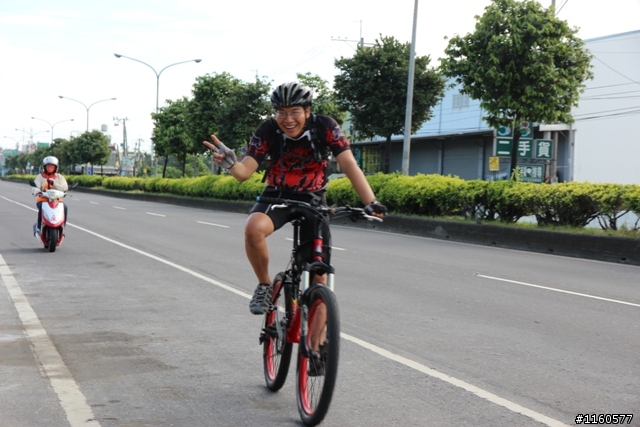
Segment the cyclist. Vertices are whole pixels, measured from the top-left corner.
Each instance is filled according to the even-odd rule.
[[[366,206],[366,212],[383,218],[388,209],[378,202],[369,184],[351,152],[349,142],[334,118],[311,113],[312,89],[298,82],[280,84],[271,95],[271,103],[275,110],[275,117],[262,123],[253,134],[243,161],[238,162],[235,153],[220,141],[215,135],[211,135],[213,144],[207,141],[202,143],[214,151],[213,159],[224,168],[228,169],[232,176],[241,182],[246,181],[269,155],[271,163],[265,175],[267,185],[261,196],[265,197],[284,198],[326,205],[325,193],[328,182],[329,162],[327,154],[322,152],[328,148],[342,170],[350,180],[356,192]],[[253,206],[245,227],[245,251],[259,282],[249,306],[251,314],[261,315],[270,307],[271,289],[271,277],[268,270],[269,256],[266,238],[292,219],[285,210],[272,210],[268,204],[258,203]],[[301,242],[311,242],[314,236],[314,224],[308,221],[301,227]],[[330,232],[326,228],[323,232],[325,261],[329,263],[330,251]],[[324,278],[317,278],[323,283]]]
[[[68,185],[66,180],[63,175],[57,173],[59,162],[55,156],[48,156],[43,159],[43,171],[37,175],[34,181],[37,188],[43,191],[50,189],[55,189],[63,191],[68,191]],[[48,200],[46,196],[40,195],[37,198],[38,215],[37,222],[33,227],[34,235],[37,235],[40,231],[41,225],[42,203]],[[68,209],[66,202],[64,205],[65,219],[65,224],[66,222]]]

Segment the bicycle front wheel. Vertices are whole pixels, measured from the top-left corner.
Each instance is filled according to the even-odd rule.
[[[339,327],[339,314],[337,301],[333,292],[325,286],[317,285],[312,289],[307,303],[308,311],[308,333],[305,344],[300,343],[298,353],[297,376],[297,398],[299,414],[305,425],[312,426],[319,424],[324,418],[329,408],[337,377],[340,332]]]
[[[275,278],[273,282],[272,295],[271,301],[273,305],[274,309],[266,313],[263,334],[263,361],[265,381],[268,388],[273,391],[277,391],[284,385],[288,372],[291,360],[292,344],[287,342],[287,322],[286,313],[290,312],[291,307],[291,292],[290,287],[285,286],[284,277],[284,273],[279,273]]]

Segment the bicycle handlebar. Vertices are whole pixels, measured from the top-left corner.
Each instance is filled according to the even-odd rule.
[[[278,208],[290,209],[301,208],[307,211],[310,211],[318,216],[326,214],[336,217],[341,216],[350,216],[352,220],[365,219],[371,221],[378,221],[382,223],[383,219],[378,217],[366,214],[363,208],[355,208],[348,205],[337,207],[319,206],[315,206],[307,202],[288,199],[265,197],[259,196],[255,199],[260,203],[272,204],[271,209],[280,209]]]

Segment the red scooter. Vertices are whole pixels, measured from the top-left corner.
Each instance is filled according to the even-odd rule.
[[[34,234],[42,243],[49,252],[55,252],[57,246],[61,245],[65,237],[64,230],[66,223],[65,211],[63,202],[58,200],[65,198],[67,192],[55,189],[51,189],[43,191],[38,188],[33,180],[29,184],[37,190],[32,191],[36,196],[41,195],[45,196],[48,200],[42,203],[41,224],[40,231],[34,230]],[[78,184],[76,183],[68,189],[76,188]]]

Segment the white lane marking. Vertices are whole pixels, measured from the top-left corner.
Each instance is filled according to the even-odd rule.
[[[514,412],[519,413],[551,427],[567,427],[566,424],[524,407],[516,403],[500,397],[480,388],[430,368],[419,363],[395,354],[389,351],[344,333],[340,333],[342,337],[375,353],[413,369],[471,392],[479,397],[501,406]],[[158,261],[238,295],[248,299],[253,297],[249,294],[217,281],[172,262],[132,247],[78,226],[72,226],[107,241]]]
[[[491,393],[473,385],[435,370],[419,363],[395,354],[389,351],[354,337],[345,333],[341,333],[341,337],[361,346],[381,356],[402,364],[410,368],[426,374],[455,386],[471,392],[479,397],[512,411],[529,417],[550,427],[568,427],[568,425],[505,399]],[[173,267],[179,270],[243,297],[247,299],[252,299],[251,295],[174,263],[119,242],[78,226],[68,223],[68,225],[135,252]],[[30,209],[35,210],[19,203],[14,202]]]
[[[163,214],[159,214],[150,212],[146,212],[146,214],[154,216],[165,217],[167,216]]]
[[[116,206],[112,206],[113,208],[122,210],[126,210],[127,208]]]
[[[98,205],[100,203],[96,202],[90,201],[90,204]]]
[[[112,239],[79,226],[68,223],[67,225],[75,228],[114,244],[142,255],[177,269],[193,276],[243,297],[249,299],[253,296],[236,289],[223,283],[210,278],[180,265],[130,246]]]
[[[100,426],[78,385],[60,356],[43,326],[14,277],[4,259],[0,254],[0,276],[18,313],[24,329],[32,346],[32,350],[37,360],[41,365],[55,392],[65,413],[71,427],[92,426]]]
[[[332,249],[340,251],[345,251],[348,249],[332,246],[331,247]],[[289,237],[285,238],[285,240],[292,241],[293,241],[293,238],[287,238]]]
[[[633,303],[619,300],[613,299],[582,293],[544,286],[523,282],[507,279],[483,275],[481,274],[476,274],[476,276],[493,280],[506,282],[530,287],[552,291],[562,293],[578,296],[610,302],[627,305],[631,306],[640,307],[640,304]]]
[[[481,398],[515,412],[523,415],[551,427],[562,427],[567,425],[559,421],[524,407],[516,403],[500,397],[483,389],[435,370],[419,363],[386,350],[382,348],[359,339],[345,333],[341,333],[341,337],[375,353],[396,362],[430,376],[441,380],[470,392]]]
[[[3,196],[0,196],[2,198],[9,202],[13,203],[17,205],[21,206],[33,211],[37,211],[37,208],[34,208],[15,201],[7,198]]]
[[[230,228],[229,226],[218,224],[206,222],[200,221],[196,221],[197,223],[207,225],[223,228]]]

